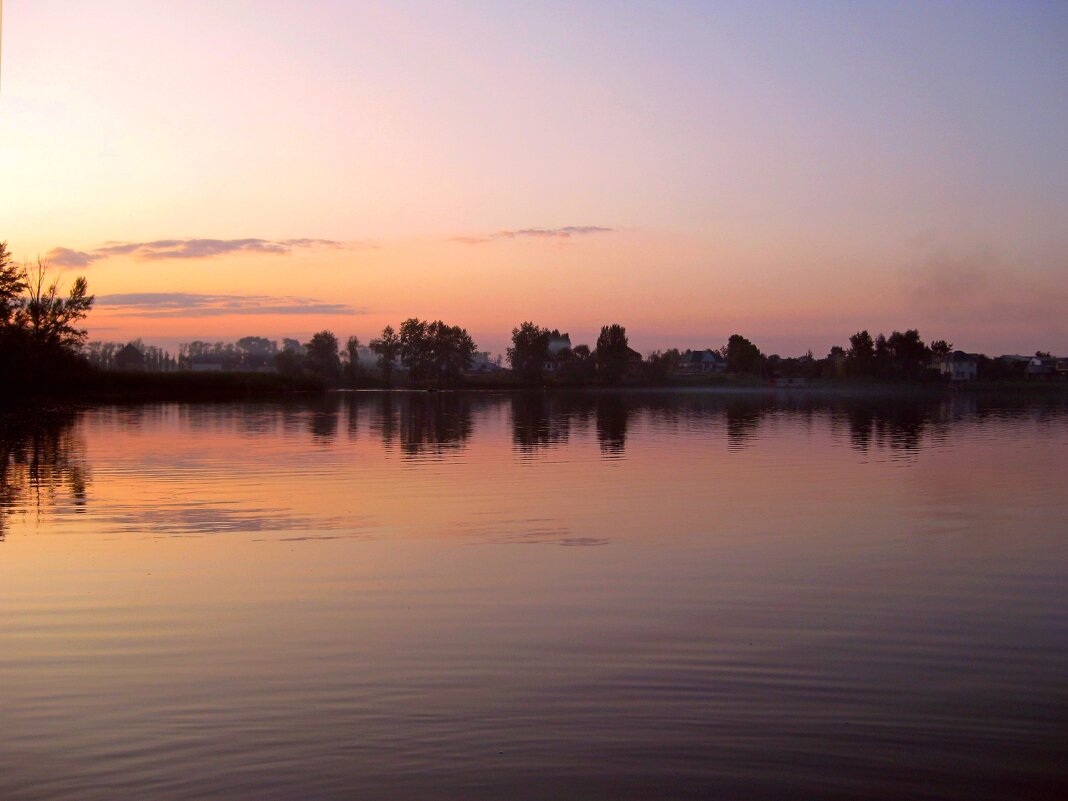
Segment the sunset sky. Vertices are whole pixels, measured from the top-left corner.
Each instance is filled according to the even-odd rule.
[[[148,3],[138,0],[6,0],[0,85],[0,234],[20,260],[48,255],[71,276],[85,274],[98,302],[88,321],[92,338],[174,344],[191,339],[231,339],[247,334],[306,337],[322,328],[367,340],[386,325],[414,315],[465,325],[482,348],[503,351],[512,327],[526,318],[592,343],[603,323],[623,322],[638,349],[718,346],[738,331],[772,354],[823,353],[855,331],[918,327],[925,337],[992,354],[1068,349],[1068,9],[1064,3],[382,3],[225,0]]]

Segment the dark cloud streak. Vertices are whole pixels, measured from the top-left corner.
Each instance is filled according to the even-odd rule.
[[[376,246],[370,242],[345,242],[327,239],[301,238],[278,240],[269,240],[257,238],[231,239],[187,238],[135,242],[113,241],[105,243],[91,252],[79,251],[63,247],[54,248],[47,256],[58,267],[84,267],[96,261],[117,256],[127,256],[142,261],[207,259],[226,254],[243,253],[266,255],[288,255],[297,249],[329,248],[334,249],[368,248]]]
[[[555,228],[530,228],[511,230],[504,230],[485,236],[458,236],[450,238],[450,241],[462,244],[473,245],[483,244],[494,240],[522,238],[545,239],[570,239],[574,237],[602,233],[613,233],[616,229],[600,226],[566,226]]]
[[[226,240],[202,238],[198,239],[162,240],[147,242],[108,243],[94,252],[101,256],[128,255],[140,260],[149,261],[171,259],[203,259],[231,253],[250,253],[276,255],[287,255],[294,249],[320,246],[341,247],[342,243],[329,240],[297,239],[276,241],[255,238]]]
[[[96,306],[115,310],[118,315],[156,318],[203,317],[233,315],[339,315],[362,314],[365,310],[340,303],[328,303],[312,299],[285,296],[207,294],[174,292],[170,293],[131,293],[104,295],[96,299]]]

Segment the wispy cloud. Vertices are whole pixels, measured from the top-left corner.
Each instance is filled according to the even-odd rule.
[[[574,237],[613,232],[616,229],[600,226],[565,226],[554,228],[530,228],[499,231],[495,233],[483,236],[460,236],[452,237],[449,241],[470,245],[484,244],[493,240],[523,238],[546,239],[569,239]]]
[[[590,234],[610,232],[614,229],[598,226],[566,226],[558,228],[531,228],[507,231],[501,231],[493,235],[496,238],[532,237],[537,238],[568,238]]]
[[[55,247],[45,255],[51,263],[56,266],[62,268],[78,268],[87,266],[103,257],[96,254],[63,247]]]
[[[110,241],[89,252],[62,247],[55,248],[48,253],[48,258],[57,266],[67,268],[85,267],[93,262],[116,256],[130,257],[142,261],[207,259],[222,255],[240,253],[267,255],[287,255],[298,249],[326,248],[331,249],[349,249],[375,247],[373,243],[365,241],[342,241],[313,238],[300,238],[277,240],[255,238],[233,239],[184,238],[138,242],[122,241]]]
[[[287,296],[174,293],[129,293],[98,296],[95,305],[115,311],[117,315],[160,318],[221,316],[230,315],[335,315],[362,314],[365,310],[341,303],[328,303],[313,299]]]
[[[110,242],[93,252],[101,256],[127,255],[140,260],[189,259],[204,259],[226,254],[245,253],[284,255],[291,253],[295,248],[325,247],[332,248],[342,248],[346,244],[333,240],[311,239],[268,240],[256,238],[222,240],[216,239],[195,238],[185,239],[159,240],[146,242]]]

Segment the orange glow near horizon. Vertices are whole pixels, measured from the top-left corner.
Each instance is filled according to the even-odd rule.
[[[592,2],[575,8],[487,9],[481,6],[331,5],[188,2],[178,11],[115,0],[73,8],[57,0],[6,8],[0,110],[0,236],[22,260],[51,253],[72,274],[85,274],[99,301],[87,323],[92,338],[164,344],[255,335],[304,338],[323,327],[364,340],[412,315],[464,325],[484,350],[503,352],[513,325],[529,319],[591,343],[603,323],[622,322],[637,349],[720,346],[732,332],[744,333],[770,354],[824,353],[862,327],[875,332],[917,327],[927,339],[945,338],[968,350],[992,353],[1066,350],[1068,163],[1058,133],[1068,125],[1068,101],[1059,85],[1068,57],[1051,31],[1064,30],[1064,11],[914,7],[883,10],[779,7],[774,26],[749,6],[628,9]],[[218,249],[170,254],[134,250],[99,258],[103,247],[188,240],[218,240]],[[275,243],[320,239],[339,243],[239,250],[231,243],[249,238]]]

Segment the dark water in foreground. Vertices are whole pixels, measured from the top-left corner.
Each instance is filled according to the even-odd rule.
[[[647,799],[987,799],[1068,798],[1068,411],[1063,406],[982,404],[964,397],[937,403],[746,398],[693,393],[578,396],[359,393],[303,405],[157,405],[5,420],[0,440],[0,799]]]

